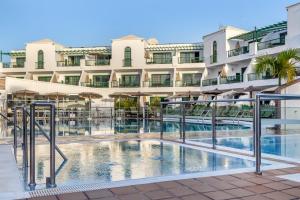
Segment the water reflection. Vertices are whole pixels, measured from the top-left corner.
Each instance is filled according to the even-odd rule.
[[[156,141],[125,141],[123,142],[111,141],[91,144],[66,144],[60,145],[61,150],[65,153],[69,160],[57,176],[57,181],[58,185],[70,185],[86,183],[101,182],[107,182],[131,179],[137,179],[151,177],[174,175],[187,174],[192,173],[251,167],[254,167],[254,162],[242,159],[206,152],[184,147],[177,144],[167,144]],[[38,145],[36,151],[37,152],[36,163],[37,183],[41,184],[45,183],[45,177],[49,175],[49,150],[47,145]],[[57,156],[57,167],[61,163],[61,159]]]

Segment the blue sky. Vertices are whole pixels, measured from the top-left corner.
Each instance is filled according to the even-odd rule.
[[[0,36],[0,50],[20,49],[27,42],[45,38],[49,38],[59,43],[69,46],[84,46],[109,45],[112,39],[129,34],[135,34],[145,38],[156,37],[161,43],[182,42],[198,42],[202,40],[202,36],[206,34],[217,30],[220,25],[232,25],[242,28],[251,30],[255,26],[259,27],[286,20],[286,6],[300,1],[298,0],[185,0],[183,1],[175,0],[69,0],[6,0],[1,2],[1,10],[0,15],[1,21]]]

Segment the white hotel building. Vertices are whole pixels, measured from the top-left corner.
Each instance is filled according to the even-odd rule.
[[[198,97],[200,92],[218,89],[225,92],[231,90],[240,90],[252,86],[262,90],[266,88],[276,86],[278,81],[267,72],[261,75],[254,74],[255,59],[263,55],[274,55],[281,51],[293,48],[300,49],[300,3],[287,7],[287,20],[250,31],[230,26],[222,27],[218,30],[203,37],[203,42],[184,44],[159,44],[156,39],[145,39],[132,35],[112,40],[111,46],[81,47],[66,47],[48,39],[27,43],[24,50],[16,50],[8,53],[2,52],[1,58],[6,55],[10,55],[10,63],[0,61],[0,72],[5,76],[4,93],[12,93],[17,90],[27,89],[42,93],[61,92],[70,94],[90,91],[98,93],[105,98],[112,94],[121,93],[131,93],[142,92],[150,95],[163,97],[180,94],[187,94]],[[149,102],[150,98],[141,98],[141,102]]]

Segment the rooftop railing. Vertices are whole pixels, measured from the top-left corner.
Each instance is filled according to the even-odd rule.
[[[247,80],[249,81],[262,80],[273,79],[274,77],[270,75],[265,75],[253,73],[249,73],[251,74],[247,74]]]
[[[173,87],[173,81],[169,80],[171,81],[159,81],[161,82],[157,81],[144,81],[143,86],[146,87]]]
[[[197,57],[186,57],[182,56],[184,57],[179,57],[179,64],[190,63],[200,63],[204,61],[203,58]]]
[[[273,39],[271,40],[258,43],[257,46],[258,50],[261,50],[275,47],[283,45],[285,45],[285,37],[281,37],[279,38]]]
[[[243,76],[241,75],[236,75],[232,76],[220,77],[220,84],[228,84],[242,82],[243,80]]]
[[[88,66],[101,66],[110,65],[110,59],[99,59],[97,60],[85,60],[85,65]]]
[[[140,87],[140,81],[131,81],[127,82],[117,81],[112,81],[111,85],[112,87],[127,88],[133,88]]]
[[[228,58],[229,57],[231,57],[240,55],[249,53],[249,46],[244,46],[239,48],[238,48],[227,51]]]
[[[185,80],[181,81],[176,81],[176,87],[200,87],[201,83],[201,80],[190,80],[186,81]]]
[[[3,68],[24,68],[25,64],[24,62],[6,62],[8,63],[3,63]]]
[[[217,85],[218,83],[218,79],[217,78],[214,78],[210,79],[202,80],[202,86],[206,86]]]
[[[106,82],[95,82],[83,83],[80,85],[87,87],[102,88],[107,88],[109,87],[109,83],[108,81]]]
[[[65,61],[57,61],[57,66],[60,67],[69,67],[76,66],[80,66],[80,62]]]
[[[147,59],[146,62],[148,64],[172,64],[172,58],[149,58],[151,59]]]

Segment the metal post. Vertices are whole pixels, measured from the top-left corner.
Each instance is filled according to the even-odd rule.
[[[164,105],[160,104],[160,139],[163,139],[163,106]]]
[[[256,174],[262,175],[261,166],[261,141],[260,143],[261,137],[261,126],[260,109],[260,96],[258,95],[256,95],[255,108],[255,136],[256,142],[255,140],[255,145],[256,151],[255,149],[256,155]]]
[[[35,178],[35,122],[35,106],[31,104],[30,107],[30,177],[29,186],[31,190],[34,190],[36,185]]]
[[[215,101],[212,108],[212,141],[213,149],[216,149],[216,113],[217,105]]]
[[[13,122],[14,126],[13,131],[14,143],[13,147],[14,145],[14,152],[15,160],[17,160],[17,109],[18,108],[14,107],[14,111]]]
[[[253,105],[253,141],[252,139],[253,145],[253,155],[255,158],[256,154],[256,143],[255,145],[256,141],[256,133],[255,135],[256,131],[256,115],[255,111],[256,113],[256,107],[254,103]]]
[[[47,187],[52,187],[50,188],[56,187],[55,176],[56,178],[55,169],[55,139],[56,135],[55,128],[55,105],[51,104],[53,105],[50,105],[50,175],[49,182],[47,182]]]
[[[186,122],[185,118],[186,112],[185,114],[186,109],[185,108],[185,104],[182,104],[182,138],[183,136],[182,140],[183,138],[183,143],[185,143],[186,135],[185,127],[186,129],[186,123],[184,122]]]
[[[28,146],[27,129],[27,118],[26,107],[23,107],[22,109],[23,113],[22,113],[23,129],[23,146],[22,144],[23,150],[23,164],[25,168],[28,167]]]
[[[182,117],[180,117],[179,120],[179,129],[180,139],[184,138],[183,137],[182,132],[183,123],[182,120]]]

